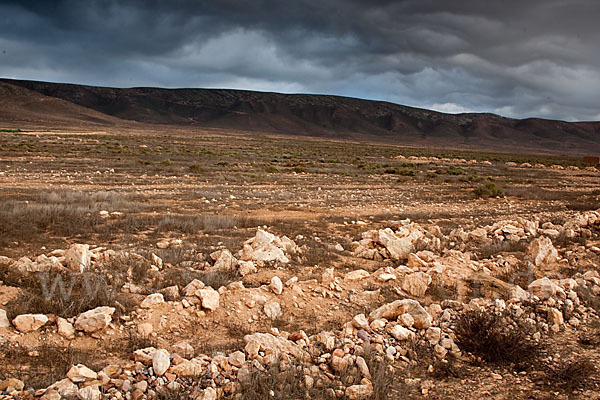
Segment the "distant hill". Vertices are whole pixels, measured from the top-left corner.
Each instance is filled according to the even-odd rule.
[[[398,144],[477,149],[483,150],[549,153],[574,155],[600,154],[600,122],[580,122],[574,123],[533,118],[520,120],[501,117],[493,114],[447,114],[385,102],[326,95],[284,94],[223,89],[185,89],[131,88],[123,89],[17,80],[0,79],[0,124],[8,118],[40,119],[52,122],[86,121],[96,124],[117,124],[124,121],[136,121],[142,123],[188,125],[283,134],[364,140],[375,140]],[[8,112],[7,104],[18,108]]]

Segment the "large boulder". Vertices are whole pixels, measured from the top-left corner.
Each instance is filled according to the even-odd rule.
[[[101,330],[107,327],[112,320],[112,315],[116,309],[112,307],[102,306],[85,312],[79,315],[75,322],[75,328],[89,333]]]
[[[382,306],[370,313],[369,318],[371,321],[383,318],[389,320],[393,320],[405,313],[410,314],[414,320],[414,327],[420,329],[426,329],[431,326],[432,318],[420,304],[418,301],[411,299],[400,299]]]

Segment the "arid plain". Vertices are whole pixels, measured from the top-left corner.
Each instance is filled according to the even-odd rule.
[[[299,398],[383,399],[412,398],[596,398],[600,393],[596,371],[600,342],[600,210],[600,171],[576,158],[410,147],[368,142],[282,136],[227,130],[154,125],[117,128],[5,129],[0,133],[0,341],[0,389],[2,398],[229,399]]]

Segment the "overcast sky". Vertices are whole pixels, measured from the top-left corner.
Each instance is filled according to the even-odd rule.
[[[570,120],[600,120],[600,0],[369,0],[245,0],[97,1],[75,0],[53,1],[0,1],[0,77],[123,87],[142,86],[231,88],[294,93],[323,93],[381,100],[450,112],[492,112],[511,117],[540,117]]]

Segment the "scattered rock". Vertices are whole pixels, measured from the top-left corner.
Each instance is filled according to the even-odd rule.
[[[186,297],[188,297],[195,296],[197,291],[205,287],[205,284],[201,281],[197,279],[195,279],[189,283],[184,289],[184,293]]]
[[[419,329],[426,329],[430,327],[432,319],[430,315],[425,310],[418,301],[411,299],[405,299],[401,300],[397,300],[382,306],[372,312],[369,316],[370,320],[374,320],[382,318],[389,320],[393,320],[405,313],[410,314],[414,320],[414,326]]]
[[[360,280],[368,278],[370,276],[369,272],[366,271],[362,269],[352,271],[346,274],[344,279],[350,281]]]
[[[96,380],[98,377],[97,373],[89,368],[82,364],[78,364],[72,366],[67,373],[67,377],[74,383],[83,383],[81,382]]]
[[[6,310],[0,309],[0,328],[8,328],[11,326],[7,316]]]
[[[551,280],[546,277],[533,281],[528,287],[529,292],[543,300],[544,300],[556,295],[559,289],[557,285],[554,284]]]
[[[431,276],[423,272],[415,272],[417,273],[410,274],[405,277],[402,283],[402,289],[411,295],[417,297],[423,297],[425,294],[432,280]]]
[[[66,264],[67,268],[73,272],[81,273],[90,267],[91,259],[91,255],[89,251],[89,245],[85,244],[72,244],[67,250],[64,254]]]
[[[62,336],[68,339],[74,339],[75,335],[75,330],[74,326],[65,319],[63,318],[58,317],[57,319],[57,323],[58,333]]]
[[[22,391],[24,388],[24,382],[18,379],[14,378],[8,378],[0,383],[0,392],[2,391],[9,392],[18,391]]]
[[[396,324],[397,325],[392,325],[388,330],[388,331],[395,339],[400,341],[404,341],[408,340],[414,336],[414,333],[412,332],[408,329],[400,325]]]
[[[185,358],[193,358],[195,352],[194,348],[190,343],[183,341],[184,342],[179,342],[172,346],[172,351]]]
[[[137,330],[139,334],[143,337],[147,337],[152,333],[154,329],[152,323],[148,322],[143,322],[145,323],[141,323],[137,326]]]
[[[271,302],[266,302],[264,305],[264,311],[267,317],[273,320],[274,320],[281,316],[282,314],[281,307],[280,303],[279,303],[275,301],[269,301]]]
[[[256,333],[244,336],[246,354],[251,358],[257,357],[259,351],[267,351],[273,354],[277,357],[282,353],[289,354],[300,360],[305,360],[309,358],[308,354],[298,346],[289,340],[266,333]]]
[[[141,308],[143,308],[147,309],[162,303],[164,303],[164,297],[162,294],[158,293],[154,293],[149,295],[144,299],[140,305]]]
[[[162,294],[165,299],[171,301],[175,301],[179,299],[180,295],[178,286],[174,285],[161,289],[158,293]]]
[[[277,262],[283,264],[289,263],[289,259],[284,253],[295,254],[301,251],[292,240],[284,236],[280,238],[272,234],[261,229],[258,229],[255,237],[245,242],[243,247],[239,254],[239,258],[243,261],[272,262]]]
[[[112,315],[116,309],[112,307],[103,306],[84,312],[78,316],[75,322],[75,329],[84,331],[88,333],[96,332],[105,328],[109,325],[112,319]]]
[[[211,287],[205,287],[207,288],[201,289],[196,292],[201,301],[203,308],[213,311],[219,308],[220,296],[218,292]]]
[[[12,321],[16,329],[21,332],[26,333],[38,330],[48,322],[49,320],[47,316],[42,314],[24,314],[18,316]]]
[[[283,290],[283,284],[281,280],[278,276],[273,276],[270,283],[270,287],[273,292],[277,295],[278,295],[282,294]]]
[[[370,384],[353,385],[346,388],[345,393],[346,398],[350,400],[365,400],[370,398],[373,394],[373,386],[369,383]]]
[[[81,400],[101,400],[102,398],[102,394],[99,388],[96,384],[91,386],[87,386],[82,388],[78,390],[77,395],[77,397]]]
[[[167,371],[170,366],[169,352],[163,349],[155,351],[152,357],[152,364],[154,372],[156,376],[162,376]]]
[[[533,240],[526,250],[526,257],[536,266],[540,266],[544,265],[551,264],[557,261],[558,257],[558,252],[555,247],[554,247],[550,238],[543,236]]]
[[[244,353],[240,351],[236,351],[231,354],[227,359],[230,364],[238,368],[240,368],[245,364],[246,360],[245,355]]]

